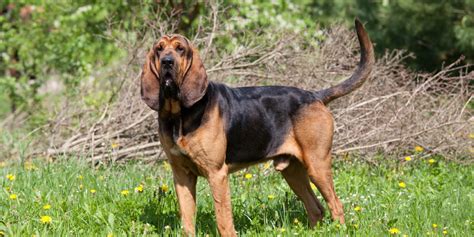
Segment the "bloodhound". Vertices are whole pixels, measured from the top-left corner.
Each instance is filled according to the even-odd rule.
[[[362,85],[369,75],[375,60],[372,43],[361,22],[356,19],[355,25],[361,49],[361,56],[359,64],[352,76],[338,85],[318,91],[308,91],[292,87],[278,86],[246,87],[231,88],[223,84],[208,81],[205,69],[197,51],[185,37],[178,35],[165,35],[156,43],[148,53],[141,77],[141,97],[151,109],[158,111],[160,141],[171,165],[179,204],[181,221],[186,235],[195,236],[196,188],[197,177],[202,176],[206,178],[211,188],[214,201],[218,231],[223,236],[236,236],[233,222],[229,182],[229,174],[235,171],[257,163],[273,160],[275,169],[279,171],[295,193],[303,202],[312,227],[323,218],[323,207],[311,189],[309,181],[317,187],[327,203],[333,219],[344,223],[343,207],[335,192],[331,169],[331,151],[334,127],[332,114],[325,106],[331,101],[349,93]]]

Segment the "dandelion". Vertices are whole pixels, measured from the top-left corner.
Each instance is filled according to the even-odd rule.
[[[11,174],[7,174],[6,177],[8,180],[13,181],[16,179],[15,175]]]
[[[389,233],[393,235],[401,233],[399,232],[401,231],[397,228],[390,228],[389,231]]]
[[[169,163],[168,162],[164,162],[163,164],[163,168],[167,171],[170,171],[171,169],[171,167]]]
[[[135,188],[135,192],[142,193],[143,191],[143,185],[141,184],[136,187]]]
[[[359,206],[355,206],[354,209],[354,211],[359,212],[363,211],[361,210],[363,209]]]
[[[31,162],[25,162],[24,166],[25,170],[30,171],[32,170],[36,170],[38,168]]]
[[[11,200],[16,200],[17,199],[17,195],[15,194],[10,194],[9,197]]]
[[[243,176],[246,177],[244,178],[248,180],[252,178],[252,174],[248,173],[247,173]]]
[[[112,149],[114,149],[118,147],[120,145],[116,143],[112,143],[111,146]]]
[[[51,205],[49,204],[45,204],[43,207],[44,210],[48,210],[51,209]]]
[[[398,184],[400,188],[406,188],[406,184],[403,182],[399,182],[399,184]]]
[[[269,196],[268,194],[268,199],[271,200],[275,198],[275,196],[271,194]]]
[[[79,180],[83,180],[83,176],[82,175],[78,175],[77,177]]]
[[[88,191],[92,194],[95,194],[96,192],[96,190],[94,189],[92,189]]]
[[[447,235],[448,233],[449,232],[445,229],[442,231],[443,235]]]
[[[429,164],[433,164],[436,163],[436,160],[432,159],[429,159],[428,162]]]
[[[411,161],[413,159],[409,156],[406,156],[405,159],[405,161]]]
[[[165,193],[169,191],[169,189],[168,185],[164,184],[159,188]]]
[[[415,146],[415,151],[418,152],[423,152],[424,150],[424,148],[420,146]]]
[[[121,195],[126,196],[129,194],[129,190],[123,190],[119,193],[121,193]]]
[[[439,226],[435,223],[433,223],[432,226],[433,228],[437,228]]]
[[[48,224],[52,223],[52,218],[49,216],[41,216],[40,221],[42,221],[40,222],[44,224]]]
[[[264,164],[264,168],[265,170],[269,168],[270,168],[271,163],[269,162],[268,162]]]

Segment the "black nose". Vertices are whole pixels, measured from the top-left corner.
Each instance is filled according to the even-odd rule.
[[[164,66],[172,66],[174,64],[174,60],[172,56],[166,56],[161,59],[161,64]]]

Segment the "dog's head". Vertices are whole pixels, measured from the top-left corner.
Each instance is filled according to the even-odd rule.
[[[148,53],[146,58],[141,77],[141,96],[145,103],[152,109],[158,111],[160,94],[165,98],[171,98],[180,100],[182,106],[190,107],[204,96],[208,84],[206,71],[199,56],[198,51],[193,47],[188,39],[180,35],[165,35],[158,41],[153,46]]]

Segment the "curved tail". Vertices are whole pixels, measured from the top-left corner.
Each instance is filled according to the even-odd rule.
[[[364,27],[360,21],[357,18],[355,21],[355,25],[360,46],[361,50],[361,55],[359,63],[355,71],[351,76],[351,77],[339,84],[329,88],[320,91],[322,97],[321,99],[324,104],[327,104],[333,100],[347,94],[360,87],[366,80],[371,73],[374,62],[375,62],[373,46],[369,37]]]

